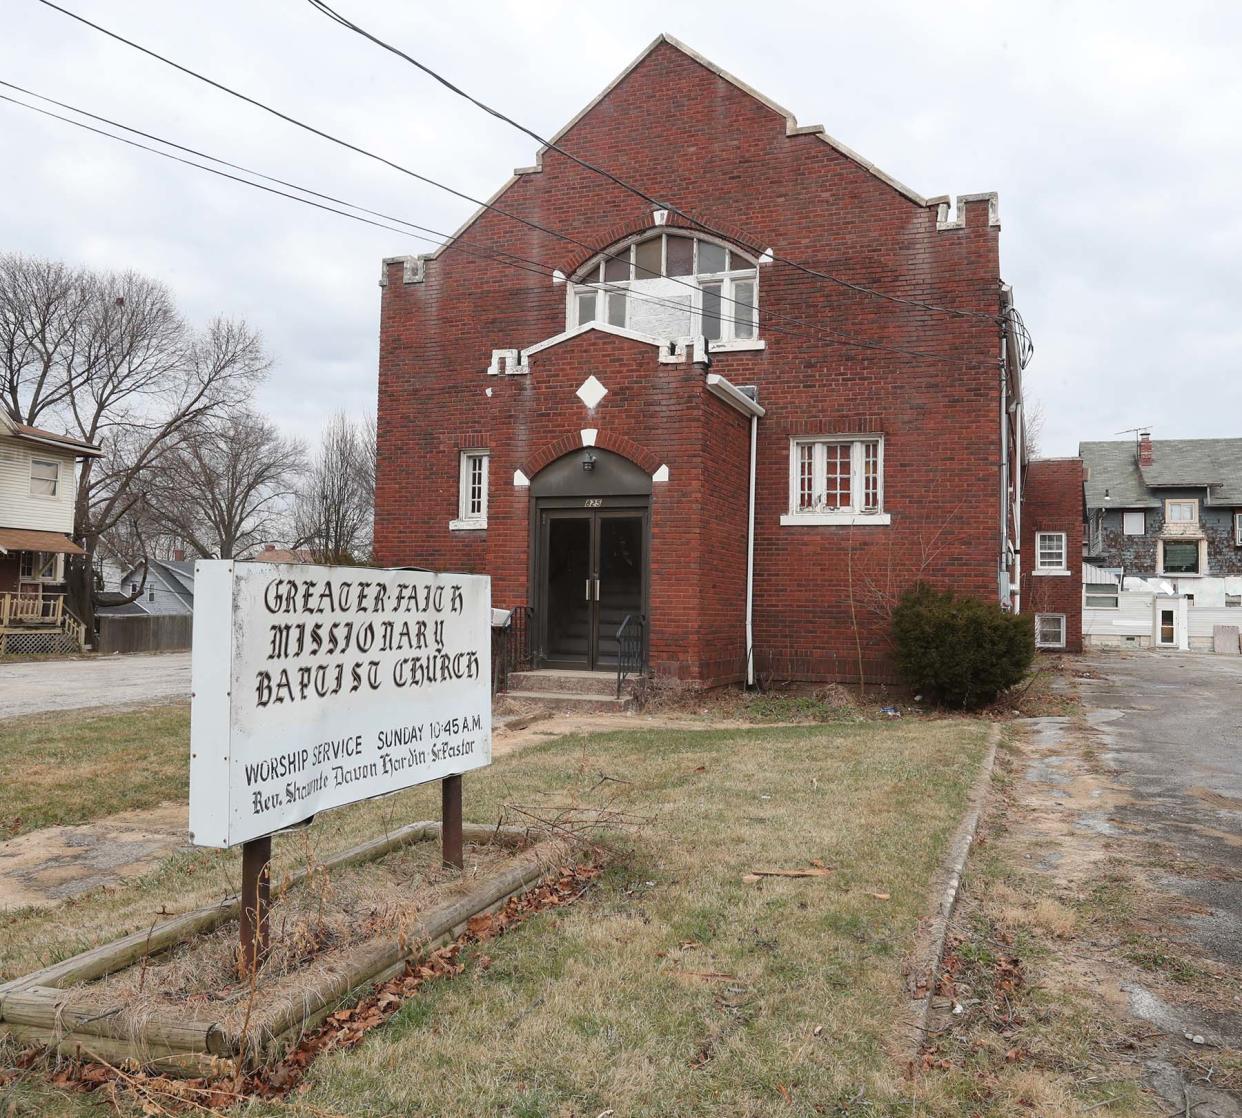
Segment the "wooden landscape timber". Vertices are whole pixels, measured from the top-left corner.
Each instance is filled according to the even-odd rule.
[[[492,911],[541,881],[549,871],[552,852],[564,853],[565,842],[533,846],[519,861],[475,885],[465,894],[425,912],[399,938],[380,938],[358,944],[337,969],[295,993],[263,1001],[252,1013],[246,1030],[227,1028],[201,1010],[158,1010],[129,1020],[123,1003],[105,1007],[71,988],[118,972],[240,916],[240,897],[190,912],[0,986],[0,1034],[23,1044],[38,1044],[72,1058],[93,1058],[113,1064],[139,1065],[164,1074],[186,1077],[232,1074],[240,1063],[251,1069],[281,1054],[322,1021],[351,993],[399,975],[409,959],[458,935],[473,916]],[[379,858],[401,847],[440,838],[439,822],[417,822],[323,860],[323,868],[337,868]],[[519,847],[547,836],[532,827],[462,824],[465,842]],[[307,878],[305,867],[283,879],[290,886]]]

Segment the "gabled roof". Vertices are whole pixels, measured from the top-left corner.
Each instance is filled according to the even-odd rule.
[[[1242,505],[1242,438],[1229,439],[1152,440],[1152,463],[1144,468],[1139,466],[1137,442],[1131,441],[1083,442],[1078,450],[1089,470],[1086,485],[1087,508],[1119,508],[1160,507],[1162,497],[1155,490],[1170,488],[1207,488],[1210,502],[1217,505]]]
[[[99,446],[71,436],[58,434],[48,430],[16,422],[6,413],[0,410],[0,432],[22,440],[28,441],[75,453],[75,457],[100,457],[103,453]]]
[[[813,135],[862,168],[919,207],[939,206],[940,221],[950,222],[947,227],[955,227],[956,223],[948,220],[949,199],[947,195],[927,198],[905,185],[841,142],[828,134],[822,125],[799,125],[794,114],[672,36],[661,33],[589,103],[550,138],[555,145],[588,114],[594,109],[662,44],[667,44],[784,118],[786,137]],[[435,259],[450,246],[524,175],[542,173],[546,148],[541,148],[532,166],[515,169],[512,177],[497,191],[442,244],[418,259]],[[959,195],[959,220],[963,202],[982,199],[989,202],[990,224],[1000,225],[995,215],[996,199],[994,194]],[[391,257],[384,263],[404,261],[407,267],[407,282],[411,282],[409,257]]]

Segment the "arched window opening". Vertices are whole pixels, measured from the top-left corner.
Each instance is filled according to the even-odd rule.
[[[758,268],[754,259],[737,249],[689,232],[660,231],[625,244],[595,259],[580,272],[570,287],[567,324],[570,329],[597,321],[667,340],[700,335],[714,343],[752,342],[758,339]]]

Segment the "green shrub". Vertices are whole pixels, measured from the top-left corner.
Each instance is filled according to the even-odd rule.
[[[998,603],[959,596],[920,583],[904,594],[894,612],[892,624],[898,670],[906,683],[930,700],[947,706],[975,708],[986,704],[1023,679],[1031,667],[1035,653],[1033,625],[1030,616],[1007,613]]]

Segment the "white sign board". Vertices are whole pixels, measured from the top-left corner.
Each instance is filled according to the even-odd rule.
[[[197,846],[228,847],[291,826],[320,811],[488,765],[491,758],[490,579],[486,576],[204,559],[196,564],[192,667],[190,838]]]

